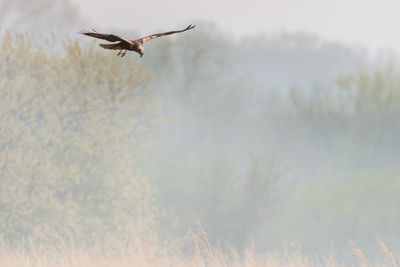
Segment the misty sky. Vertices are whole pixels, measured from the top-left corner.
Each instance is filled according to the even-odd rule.
[[[220,0],[201,0],[196,1],[180,0],[159,1],[149,0],[144,1],[124,0],[107,1],[103,0],[87,0],[83,1],[73,0],[80,9],[82,16],[87,18],[94,23],[93,27],[99,28],[112,27],[123,29],[131,28],[143,34],[160,30],[169,29],[189,23],[201,21],[214,21],[218,28],[239,36],[250,34],[275,32],[281,30],[295,31],[299,30],[317,34],[327,39],[340,41],[350,44],[360,44],[372,47],[390,47],[400,51],[400,35],[399,31],[400,19],[400,0],[394,0],[278,0],[248,0],[244,1]]]

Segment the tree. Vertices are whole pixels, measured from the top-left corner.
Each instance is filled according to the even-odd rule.
[[[8,239],[15,242],[39,232],[53,231],[63,236],[85,241],[105,238],[110,236],[122,239],[133,234],[141,234],[150,230],[154,224],[154,209],[152,204],[150,184],[133,167],[132,153],[137,141],[146,136],[154,116],[154,105],[150,91],[146,89],[147,75],[134,60],[124,61],[95,49],[91,46],[82,47],[76,42],[67,43],[63,51],[56,53],[46,46],[25,36],[6,32],[2,39],[0,57],[0,176],[1,180],[0,209],[0,232]]]

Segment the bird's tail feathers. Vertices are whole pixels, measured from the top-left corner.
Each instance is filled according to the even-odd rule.
[[[99,44],[99,46],[105,49],[115,50],[119,50],[120,49],[119,44]]]

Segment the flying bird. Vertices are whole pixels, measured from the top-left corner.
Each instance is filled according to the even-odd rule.
[[[141,58],[144,54],[144,49],[143,44],[148,41],[152,40],[152,39],[167,35],[184,32],[191,29],[195,28],[195,25],[189,25],[188,27],[182,30],[164,32],[150,35],[144,37],[139,39],[133,40],[129,40],[119,36],[112,34],[107,34],[97,33],[94,29],[93,32],[83,31],[79,33],[95,38],[106,40],[114,43],[110,44],[99,44],[99,46],[105,49],[116,50],[120,50],[116,55],[121,57],[125,56],[127,50],[137,52]]]

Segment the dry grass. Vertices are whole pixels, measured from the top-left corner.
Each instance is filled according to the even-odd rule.
[[[80,248],[63,240],[56,235],[39,236],[36,240],[31,239],[21,248],[13,248],[4,241],[0,243],[0,266],[14,267],[33,266],[37,267],[60,266],[70,267],[75,266],[95,267],[110,266],[116,267],[133,266],[210,266],[279,266],[291,266],[295,267],[310,266],[345,266],[331,257],[316,259],[312,259],[296,250],[290,252],[286,250],[282,253],[272,253],[260,254],[248,249],[240,256],[234,249],[229,253],[225,253],[210,246],[206,232],[201,227],[193,237],[194,244],[191,252],[183,254],[180,250],[163,248],[145,238],[136,238],[132,244],[126,246],[116,242],[111,242],[106,245],[96,245],[88,249]],[[382,249],[382,262],[370,263],[360,249],[354,247],[353,252],[355,259],[358,259],[357,266],[397,266],[400,256],[392,253],[382,241],[377,241]]]

